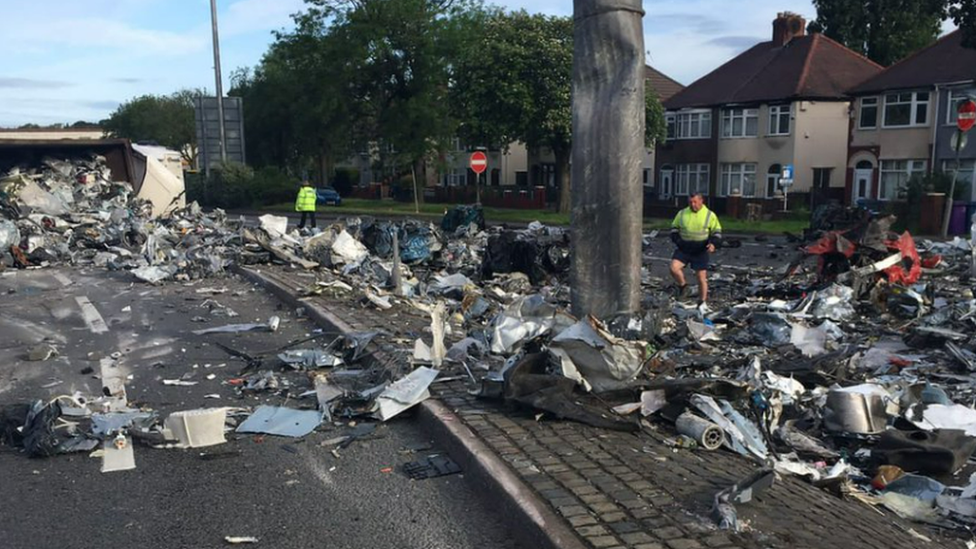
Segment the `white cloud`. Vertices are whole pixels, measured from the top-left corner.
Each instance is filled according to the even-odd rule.
[[[93,17],[41,21],[9,29],[5,41],[22,43],[35,48],[46,46],[51,50],[62,47],[97,48],[105,48],[173,56],[196,52],[207,46],[206,35],[199,35],[134,27],[121,21]]]

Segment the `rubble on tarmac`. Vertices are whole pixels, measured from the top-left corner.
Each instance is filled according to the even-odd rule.
[[[387,420],[428,397],[430,385],[440,376],[461,376],[483,398],[504,400],[538,413],[624,431],[659,430],[668,434],[676,451],[713,451],[721,446],[752,461],[764,485],[776,475],[795,475],[827,490],[942,527],[966,529],[976,525],[976,468],[970,463],[976,442],[976,300],[971,266],[973,242],[960,239],[947,243],[915,240],[909,233],[892,234],[894,219],[847,212],[816,215],[817,225],[797,247],[797,259],[785,267],[719,268],[713,273],[710,312],[670,297],[670,283],[644,272],[642,311],[632,315],[603,319],[574,317],[569,311],[569,231],[534,223],[525,228],[484,227],[483,214],[466,207],[450,211],[441,224],[352,218],[312,231],[289,230],[287,219],[266,215],[256,227],[192,206],[155,220],[125,186],[105,180],[103,164],[97,159],[70,163],[48,161],[42,169],[0,177],[0,241],[7,266],[88,265],[129,272],[136,281],[162,283],[220,276],[233,265],[277,264],[309,274],[305,295],[326,295],[391,315],[407,313],[429,319],[429,330],[406,339],[374,332],[246,359],[255,368],[239,380],[239,391],[280,391],[284,385],[272,368],[310,373],[313,384],[302,395],[316,400],[315,418],[303,413],[301,433],[334,416]],[[39,402],[20,412],[21,427],[38,426],[37,435],[18,443],[42,456],[89,446],[91,438],[51,438],[44,426],[73,402]],[[725,528],[738,528],[733,503],[748,503],[741,485],[716,495],[716,518]],[[370,365],[367,348],[381,344],[402,359],[393,369]],[[159,431],[175,422],[139,417],[123,428],[105,431],[97,441],[115,443],[112,433],[132,433],[151,420]],[[294,413],[268,408],[244,430],[278,432],[274,418]],[[646,263],[668,246],[650,236],[645,239]],[[169,428],[172,444],[191,444]]]

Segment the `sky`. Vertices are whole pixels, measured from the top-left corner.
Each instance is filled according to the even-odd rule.
[[[1,0],[4,55],[0,56],[0,127],[14,127],[26,123],[49,124],[104,120],[124,101],[143,94],[167,94],[185,87],[215,90],[209,0]],[[771,39],[771,22],[779,11],[791,11],[812,19],[816,13],[809,0],[644,0],[644,26],[647,63],[684,84],[690,83],[757,42]],[[273,31],[291,28],[291,14],[303,10],[303,0],[217,0],[222,72],[225,92],[230,86],[229,76],[235,68],[255,66],[273,39]],[[488,4],[552,15],[572,15],[572,0],[485,0]]]

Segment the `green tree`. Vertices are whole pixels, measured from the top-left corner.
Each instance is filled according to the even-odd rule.
[[[197,154],[193,99],[202,91],[184,89],[169,95],[145,95],[137,97],[120,105],[101,125],[110,136],[130,139],[134,141],[152,141],[179,152],[186,161],[192,165],[195,163]]]
[[[963,45],[966,47],[976,49],[976,0],[958,0],[949,2],[949,14],[955,23],[963,31]]]
[[[663,106],[656,91],[651,88],[649,84],[645,84],[645,147],[652,148],[658,142],[664,141],[667,136],[667,131],[665,113]]]
[[[812,0],[817,12],[817,18],[808,25],[809,32],[819,32],[882,65],[888,66],[933,42],[941,33],[941,24],[948,15],[946,0]],[[968,3],[974,0],[963,0]]]
[[[486,17],[473,42],[457,52],[452,85],[452,98],[456,115],[461,122],[461,132],[466,140],[494,146],[504,146],[515,141],[522,141],[531,149],[547,146],[555,156],[555,172],[560,185],[560,211],[568,212],[570,203],[571,107],[573,40],[573,26],[571,18],[529,14],[524,11],[508,13],[493,10]]]

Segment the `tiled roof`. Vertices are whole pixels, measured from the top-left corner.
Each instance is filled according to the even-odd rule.
[[[645,65],[645,78],[649,86],[656,91],[661,101],[665,101],[683,89],[684,86],[661,72],[648,65]]]
[[[930,87],[934,85],[976,80],[976,49],[964,48],[961,43],[962,33],[957,30],[940,39],[928,47],[918,51],[905,59],[889,67],[880,73],[850,90],[851,94],[862,94],[897,89]]]
[[[759,43],[693,83],[664,103],[670,109],[713,106],[741,103],[757,103],[799,99],[820,100],[843,99],[848,89],[879,73],[883,67],[820,34],[813,34],[795,38],[782,47],[771,41]]]

